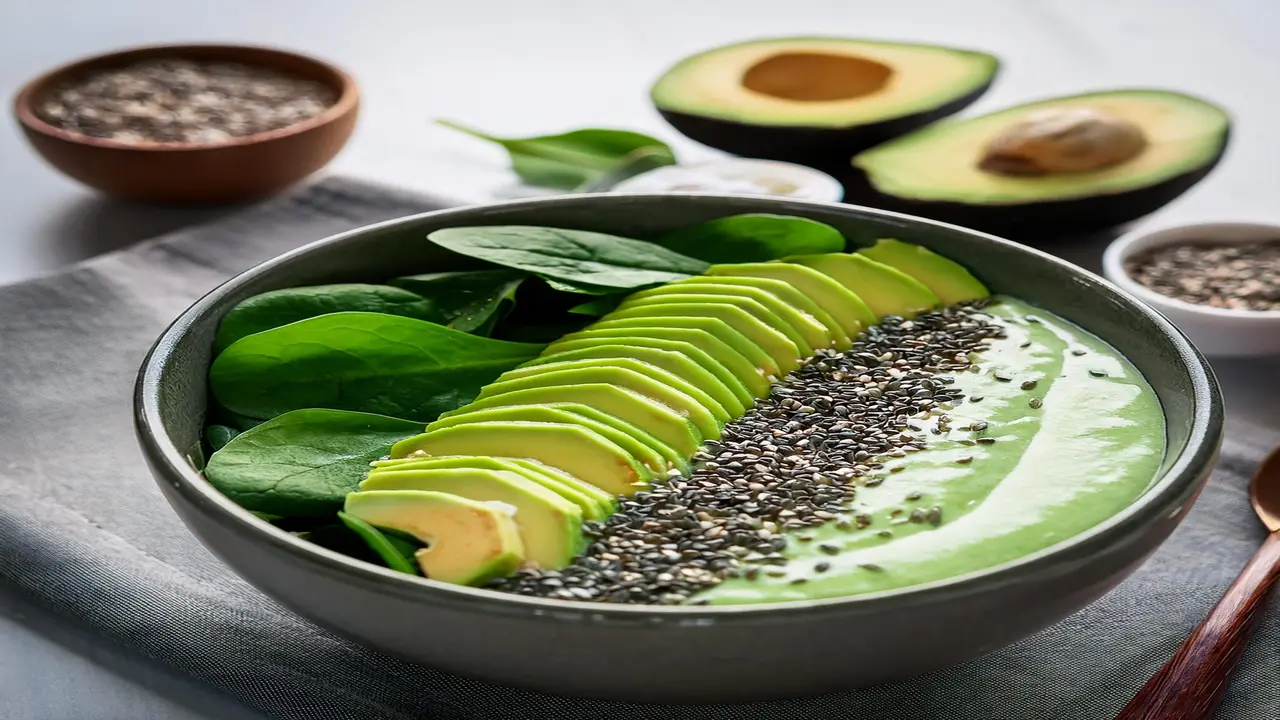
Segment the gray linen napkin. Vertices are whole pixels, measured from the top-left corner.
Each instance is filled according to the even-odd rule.
[[[43,605],[86,624],[103,636],[198,678],[275,717],[305,720],[384,718],[512,719],[541,718],[736,720],[956,718],[962,720],[1096,720],[1110,717],[1164,660],[1216,600],[1263,536],[1249,517],[1245,480],[1271,438],[1262,430],[1234,427],[1220,468],[1188,519],[1157,555],[1119,589],[1078,614],[1023,642],[965,665],[899,684],[811,699],[746,706],[641,706],[559,698],[473,682],[393,659],[332,636],[275,605],[226,569],[188,534],[156,490],[133,440],[130,398],[135,371],[155,336],[187,305],[227,277],[285,250],[354,226],[435,207],[441,202],[333,178],[216,224],[191,229],[39,279],[0,288],[0,577]],[[1268,720],[1280,719],[1280,613],[1272,612],[1259,631],[1219,715],[1225,719]]]

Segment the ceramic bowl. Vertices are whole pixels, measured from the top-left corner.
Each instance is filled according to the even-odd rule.
[[[1135,281],[1125,269],[1126,261],[1161,246],[1192,241],[1205,243],[1224,244],[1262,240],[1280,240],[1280,225],[1262,223],[1206,222],[1130,233],[1114,241],[1103,254],[1103,270],[1107,278],[1161,312],[1183,330],[1206,355],[1228,357],[1280,355],[1280,311],[1259,311],[1224,309],[1180,301],[1152,290]]]
[[[1039,251],[961,228],[854,206],[739,196],[603,194],[545,198],[425,213],[358,229],[308,245],[239,275],[191,306],[161,336],[142,366],[135,397],[139,440],[163,492],[192,533],[248,581],[308,619],[369,646],[449,672],[566,695],[647,701],[706,702],[795,697],[878,684],[957,664],[1025,637],[1080,609],[1117,585],[1163,541],[1188,511],[1215,460],[1223,429],[1222,402],[1215,378],[1196,348],[1165,318],[1104,280]],[[620,606],[533,598],[437,583],[367,564],[298,540],[231,503],[202,478],[198,466],[211,344],[219,318],[234,304],[263,291],[312,283],[375,281],[406,272],[448,271],[456,260],[423,239],[435,229],[474,224],[538,224],[644,236],[729,215],[752,212],[800,215],[833,225],[859,245],[885,235],[924,245],[962,260],[997,292],[1025,298],[1093,332],[1123,352],[1151,382],[1166,414],[1168,452],[1157,478],[1138,502],[1071,540],[1003,565],[927,585],[854,597],[752,606]]]
[[[51,165],[72,178],[109,195],[134,201],[162,204],[207,204],[241,202],[272,194],[302,180],[326,165],[343,147],[353,131],[358,113],[359,94],[354,80],[338,68],[316,59],[275,49],[236,45],[168,45],[137,48],[83,59],[58,68],[27,82],[14,99],[14,113],[29,143]],[[268,68],[328,85],[339,95],[335,104],[320,115],[285,128],[211,143],[156,143],[143,146],[84,135],[55,127],[41,119],[35,109],[50,89],[87,71],[120,66],[148,59],[171,58],[233,62]]]

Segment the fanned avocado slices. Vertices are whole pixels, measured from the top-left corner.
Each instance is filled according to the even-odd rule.
[[[756,396],[761,397],[767,394],[770,386],[767,378],[779,376],[779,369],[772,357],[753,341],[743,335],[722,319],[711,317],[650,317],[611,319],[606,317],[581,332],[590,333],[606,331],[658,337],[665,337],[658,333],[688,331],[704,333],[721,346],[727,347],[742,356],[753,369],[753,373],[747,373],[740,376]]]
[[[617,445],[585,427],[568,424],[495,421],[470,423],[432,431],[403,440],[393,446],[390,457],[457,455],[513,456],[532,459],[563,470],[608,492],[620,495],[629,495],[647,486],[653,474]]]
[[[810,267],[831,277],[859,295],[878,317],[894,316],[911,317],[941,305],[939,298],[923,284],[912,277],[893,268],[857,254],[832,253],[792,257],[788,261]]]
[[[788,283],[777,279],[761,277],[733,277],[725,275],[695,276],[672,284],[675,285],[730,285],[759,288],[772,294],[788,305],[820,322],[835,341],[835,349],[843,351],[851,347],[852,340],[841,324],[829,313],[812,299]]]
[[[606,316],[602,321],[633,319],[659,320],[664,324],[668,323],[670,318],[715,318],[723,321],[769,355],[778,374],[789,373],[798,367],[801,354],[797,345],[783,333],[742,308],[729,304],[694,302],[670,302],[658,304],[618,309]]]
[[[859,250],[858,254],[892,267],[912,277],[930,289],[945,306],[988,297],[991,292],[963,266],[926,248],[894,239],[879,239],[874,246]]]
[[[430,579],[460,585],[482,585],[491,580],[509,575],[525,561],[525,550],[510,507],[467,499],[450,493],[410,490],[349,493],[346,499],[344,512],[375,527],[395,530],[412,535],[427,546],[416,551],[415,558],[424,575]]]
[[[836,339],[820,321],[784,301],[774,294],[759,288],[733,284],[695,283],[680,281],[633,294],[627,299],[627,303],[653,298],[684,294],[699,295],[711,295],[746,298],[759,303],[793,330],[795,334],[787,333],[794,341],[799,338],[802,351],[807,347],[810,351],[835,347]]]
[[[583,517],[581,509],[566,498],[516,472],[475,468],[426,468],[386,473],[374,473],[361,483],[360,491],[418,490],[445,493],[480,502],[501,502],[516,509],[513,516],[523,544],[526,561],[546,569],[558,569],[569,563],[585,544],[582,528]]]
[[[707,276],[750,277],[761,277],[787,282],[811,298],[839,322],[849,337],[854,338],[866,328],[876,323],[878,318],[858,295],[826,275],[811,268],[792,263],[778,262],[763,262],[714,265],[706,272]]]

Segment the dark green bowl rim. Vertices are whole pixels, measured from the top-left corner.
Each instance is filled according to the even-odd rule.
[[[1156,311],[1109,282],[1047,253],[981,232],[903,214],[846,204],[698,193],[629,194],[640,201],[680,198],[740,211],[802,214],[812,209],[877,218],[896,225],[925,225],[1003,245],[1060,267],[1083,285],[1110,297],[1156,326],[1190,374],[1194,414],[1185,448],[1167,466],[1165,471],[1135,503],[1090,529],[1040,551],[989,568],[925,584],[853,596],[759,604],[715,606],[618,605],[537,598],[437,582],[392,571],[311,544],[265,522],[226,498],[191,467],[184,453],[165,435],[158,398],[168,359],[179,339],[230,290],[305,256],[318,247],[356,242],[369,232],[416,224],[424,219],[468,218],[481,208],[498,207],[517,211],[557,205],[588,203],[617,194],[566,195],[460,207],[421,213],[365,226],[322,239],[276,257],[226,281],[189,307],[162,333],[142,363],[135,388],[134,409],[138,439],[160,482],[166,483],[196,510],[228,531],[267,543],[312,570],[377,593],[394,595],[422,605],[559,622],[581,622],[655,626],[737,622],[774,622],[831,615],[866,614],[953,601],[1014,585],[1047,580],[1070,573],[1107,549],[1137,539],[1153,524],[1174,519],[1198,493],[1216,461],[1224,431],[1224,407],[1218,383],[1205,358],[1176,327]]]

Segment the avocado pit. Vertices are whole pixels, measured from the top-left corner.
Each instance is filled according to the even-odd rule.
[[[773,55],[748,68],[742,77],[742,85],[749,90],[774,97],[801,102],[826,102],[853,99],[877,92],[884,88],[893,74],[893,69],[881,63],[856,56],[809,52],[787,52]]]
[[[997,174],[1017,176],[1037,176],[1095,171],[1122,164],[1140,155],[1148,144],[1145,134],[1139,126],[1118,116],[1088,107],[1051,108],[1031,113],[998,134],[987,147],[979,165],[982,170]]]

